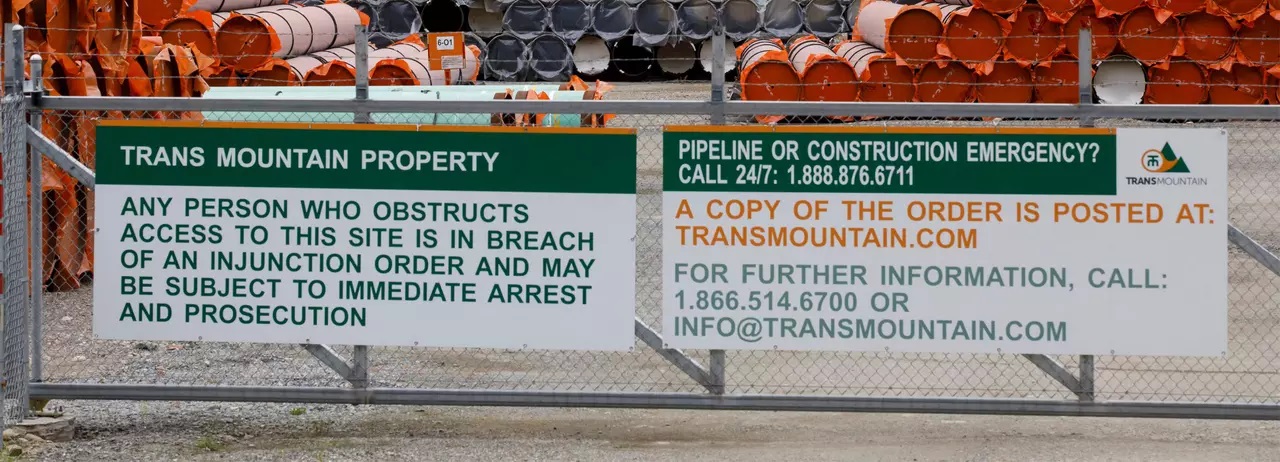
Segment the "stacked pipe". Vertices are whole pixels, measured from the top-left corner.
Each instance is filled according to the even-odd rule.
[[[279,15],[294,16],[308,8],[342,9],[344,14],[354,9],[370,29],[370,41],[380,49],[392,46],[418,32],[470,32],[472,44],[481,49],[480,74],[489,80],[562,80],[569,74],[593,76],[611,70],[624,77],[644,78],[656,76],[683,77],[711,62],[702,46],[711,36],[713,25],[720,21],[735,40],[764,36],[789,37],[808,30],[823,40],[849,31],[843,16],[847,0],[793,0],[696,0],[489,0],[482,2],[462,0],[340,0],[242,0],[139,0],[143,27],[161,34],[169,44],[193,43],[205,53],[217,57],[219,82],[276,78],[280,83],[305,82],[306,70],[286,62],[319,50],[300,50],[287,38],[298,34],[276,28],[289,19],[271,18]],[[256,18],[278,34],[279,46],[269,40],[225,44],[233,32],[218,34],[232,14]],[[247,35],[243,18],[232,22],[234,34]],[[311,66],[315,60],[302,59],[300,65]],[[218,45],[234,48],[223,52]]]
[[[185,97],[199,96],[208,89],[204,76],[212,68],[214,60],[200,50],[184,44],[165,44],[157,37],[144,37],[144,28],[135,2],[121,0],[12,2],[0,0],[0,11],[6,23],[18,23],[25,27],[25,52],[41,54],[42,62],[39,69],[24,69],[27,76],[39,75],[48,93],[61,96],[150,97],[154,96]],[[35,239],[44,247],[43,274],[31,276],[40,286],[63,290],[76,289],[93,268],[93,196],[90,189],[46,159],[39,188],[50,206],[42,234]],[[45,112],[42,116],[42,132],[74,158],[91,169],[95,164],[95,121],[100,117],[147,119],[194,119],[200,115],[183,112],[138,111],[129,113],[90,111]]]
[[[771,3],[755,10],[744,6],[732,11],[728,0],[720,8],[740,18],[763,12],[760,27],[781,36],[793,34],[784,41],[750,38],[752,27],[736,30],[725,24],[730,38],[745,39],[737,54],[743,100],[825,100],[1028,103],[1078,103],[1079,57],[1087,52],[1096,97],[1106,104],[1264,104],[1278,99],[1275,90],[1280,63],[1280,3],[1257,0],[993,0],[935,0],[929,3],[871,0],[848,6],[844,20],[853,26],[850,40],[833,39],[828,50],[852,67],[857,85],[845,90],[831,77],[804,79],[817,68],[815,55],[805,55],[803,64],[796,56],[798,46],[808,47],[837,26],[814,27],[812,11],[823,11],[815,16],[829,19],[836,6],[820,0],[810,0],[801,11],[811,34],[796,34],[793,19],[796,9]],[[1093,38],[1087,50],[1080,50],[1080,30],[1089,29]],[[791,53],[791,68],[782,65],[783,51]]]
[[[913,99],[924,101],[1021,101],[1025,92],[1005,95],[994,89],[1021,85],[1031,89],[1031,101],[1070,102],[1071,63],[1081,52],[1073,39],[1084,26],[1094,31],[1092,67],[1101,66],[1106,80],[1128,75],[1129,58],[1143,68],[1139,102],[1170,101],[1170,88],[1251,80],[1271,74],[1280,59],[1278,2],[1263,0],[864,0],[314,0],[138,0],[137,5],[121,0],[85,0],[89,7],[55,2],[31,2],[25,8],[37,14],[10,12],[37,27],[40,42],[71,56],[93,56],[97,48],[118,49],[136,41],[138,35],[155,33],[171,44],[190,46],[213,58],[218,83],[265,82],[309,84],[307,75],[316,75],[316,84],[345,83],[353,72],[344,65],[303,56],[351,44],[347,24],[357,18],[368,26],[377,49],[390,48],[422,32],[468,32],[468,43],[476,47],[478,76],[488,80],[564,80],[568,75],[601,76],[611,72],[622,78],[683,78],[709,70],[709,38],[717,26],[738,46],[754,39],[777,39],[785,44],[808,35],[827,44],[832,51],[845,40],[868,44],[912,71]],[[104,74],[121,75],[127,68],[119,59],[96,63]],[[1190,91],[1173,99],[1180,101],[1226,93]]]

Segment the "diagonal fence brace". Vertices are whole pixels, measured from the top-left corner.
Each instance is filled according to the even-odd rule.
[[[1083,401],[1092,401],[1093,397],[1093,391],[1091,386],[1086,390],[1082,385],[1081,381],[1074,375],[1063,365],[1054,359],[1044,355],[1038,354],[1023,354],[1022,356],[1035,365],[1042,371],[1061,384]]]
[[[357,388],[363,388],[368,386],[367,370],[365,368],[353,365],[339,355],[327,345],[319,344],[302,344],[303,349],[304,348],[321,362]]]
[[[95,173],[86,167],[38,130],[33,127],[27,126],[28,143],[35,149],[41,152],[58,166],[78,181],[91,189],[95,189],[96,183]]]
[[[723,387],[711,372],[681,350],[665,348],[661,335],[648,326],[638,318],[635,321],[635,335],[660,356],[676,367],[710,392],[716,394],[722,393]]]
[[[1280,258],[1274,254],[1233,225],[1228,224],[1227,232],[1229,242],[1235,245],[1276,275],[1280,276]]]

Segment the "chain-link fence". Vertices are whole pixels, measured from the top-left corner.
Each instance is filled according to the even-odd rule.
[[[10,419],[26,414],[26,376],[31,375],[31,397],[78,399],[167,399],[380,403],[547,405],[1069,414],[1280,419],[1280,267],[1273,252],[1280,247],[1280,159],[1274,154],[1280,117],[1269,107],[1034,105],[942,105],[879,103],[828,104],[682,101],[330,101],[67,97],[49,96],[22,99],[10,93],[4,101],[5,142],[23,139],[44,153],[31,235],[39,252],[26,252],[26,152],[18,145],[5,144],[5,287],[4,370]],[[754,351],[679,351],[664,349],[661,338],[662,127],[669,125],[756,124],[763,115],[778,114],[780,122],[836,125],[970,127],[1094,125],[1100,127],[1179,126],[1224,127],[1230,135],[1230,350],[1222,358]],[[557,114],[582,122],[609,113],[607,125],[637,130],[636,339],[633,350],[622,353],[559,351],[96,340],[92,315],[94,182],[73,160],[91,171],[94,165],[94,128],[99,121],[125,119],[344,122],[366,116],[373,123],[426,123],[421,114],[455,114],[448,123],[484,125],[536,121]],[[22,276],[30,254],[44,289],[41,297],[26,298]],[[28,133],[20,115],[31,111],[29,122],[44,138]]]

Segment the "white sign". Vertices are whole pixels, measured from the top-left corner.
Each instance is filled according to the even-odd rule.
[[[664,341],[672,348],[1224,356],[1227,345],[1227,135],[1219,129],[1022,130],[837,129],[668,127],[664,143]]]
[[[98,144],[100,160],[96,210],[95,335],[111,339],[186,340],[508,348],[626,350],[634,346],[634,151],[634,135],[499,130],[415,131],[310,130],[266,125],[203,128],[120,124],[100,127]],[[580,153],[552,151],[568,142],[584,148]],[[607,177],[614,184],[582,178],[586,174]]]

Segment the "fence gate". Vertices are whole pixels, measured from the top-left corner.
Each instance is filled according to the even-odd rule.
[[[762,410],[843,411],[1280,419],[1280,263],[1280,202],[1279,113],[1271,106],[1131,106],[1061,105],[829,103],[820,104],[725,101],[723,82],[716,82],[709,101],[372,101],[365,86],[350,100],[127,98],[50,96],[41,91],[41,64],[24,80],[20,37],[10,36],[2,107],[4,168],[4,396],[8,420],[26,417],[33,399],[173,400],[444,405],[557,406]],[[1225,323],[1227,351],[1175,357],[1141,349],[1104,355],[1012,354],[1001,352],[822,351],[740,347],[742,338],[673,341],[681,329],[704,329],[695,322],[665,328],[663,307],[674,295],[664,291],[664,230],[681,200],[737,193],[685,183],[672,167],[682,161],[673,142],[694,145],[715,136],[743,145],[831,140],[844,132],[877,133],[889,140],[915,132],[946,136],[995,137],[1020,133],[1079,133],[1054,130],[1096,127],[1091,136],[1114,137],[1136,128],[1210,128],[1228,138],[1227,191],[1226,242],[1227,312],[1165,351],[1190,351],[1215,342]],[[602,242],[624,235],[634,250],[634,317],[622,340],[583,327],[573,339],[553,334],[556,327],[535,319],[509,335],[568,345],[599,336],[607,352],[494,346],[459,348],[234,341],[235,329],[214,341],[108,340],[94,334],[117,319],[93,317],[93,233],[127,222],[94,223],[95,207],[122,207],[123,193],[95,199],[95,188],[154,192],[159,185],[173,188],[169,199],[188,197],[200,186],[189,176],[140,173],[117,158],[95,157],[95,143],[118,147],[157,133],[138,128],[138,120],[160,120],[149,127],[167,127],[160,144],[246,142],[217,128],[216,120],[255,123],[373,122],[372,127],[415,114],[450,114],[452,124],[486,124],[498,114],[616,114],[608,125],[633,138],[635,154],[606,135],[558,144],[580,148],[533,153],[579,162],[583,172],[544,171],[537,158],[504,157],[522,163],[523,175],[503,177],[501,185],[523,191],[560,191],[571,187],[596,200],[564,199],[557,221],[591,223]],[[1018,174],[1037,179],[1010,186],[1026,194],[1116,188],[1115,183],[1055,180],[1059,174],[1089,179],[1089,166],[1044,170],[1024,165]],[[957,188],[980,192],[1003,180],[978,170],[932,171],[922,163],[912,173],[844,171],[847,183],[913,175],[946,178]],[[218,180],[251,188],[305,183],[309,178],[247,174]],[[781,163],[778,169],[753,171],[755,175],[788,175],[792,185],[825,182],[821,165],[789,174]],[[634,238],[574,209],[635,216]],[[760,128],[752,122],[759,113],[813,119],[798,128]],[[130,268],[118,245],[99,240],[99,267]],[[746,294],[709,294],[707,303],[728,307],[756,303]],[[1187,253],[1178,268],[1220,275],[1223,269]],[[635,189],[590,179],[635,171]],[[1202,154],[1183,151],[1147,166],[1149,171],[1177,168],[1174,160]],[[313,178],[342,185],[366,180],[315,171]],[[629,305],[625,290],[595,294],[604,302]],[[772,198],[788,192],[761,178],[759,197]],[[349,124],[326,136],[337,144],[350,142]],[[519,143],[502,131],[479,135],[492,142]],[[333,192],[290,192],[296,200],[320,198]],[[1189,166],[1217,183],[1207,164]],[[1081,319],[1081,323],[1125,322],[1121,314],[1111,320]],[[165,338],[143,328],[133,338]],[[1134,309],[1156,313],[1163,307],[1151,303]],[[384,193],[369,195],[369,201],[398,199]],[[611,193],[636,198],[613,205]],[[385,335],[402,335],[411,326],[397,326]],[[1150,211],[1125,209],[1128,219]],[[1054,252],[1054,242],[1045,238],[1043,252]],[[326,322],[337,324],[337,314],[326,312]],[[249,193],[223,190],[228,199]],[[391,173],[374,181],[401,181]],[[864,296],[858,309],[877,303]],[[689,285],[690,307],[698,289]],[[160,223],[140,214],[137,222]],[[1172,262],[1181,249],[1169,248]]]

